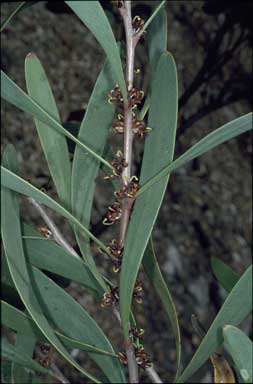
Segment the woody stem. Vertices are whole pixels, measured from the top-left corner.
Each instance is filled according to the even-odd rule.
[[[131,0],[125,0],[123,7],[119,8],[119,11],[123,19],[125,32],[127,52],[126,67],[126,77],[127,91],[129,92],[133,88],[134,68],[134,62],[136,41],[133,40],[134,32],[132,26],[131,4]],[[131,177],[132,151],[133,138],[132,125],[132,113],[131,104],[127,99],[124,102],[124,157],[127,164],[122,174],[122,178],[123,184],[127,185]],[[125,347],[128,364],[129,376],[129,383],[138,383],[138,367],[136,361],[134,347],[130,339],[125,340]],[[123,199],[122,208],[122,214],[120,224],[120,243],[124,246],[129,220],[133,203],[133,199],[126,198]]]

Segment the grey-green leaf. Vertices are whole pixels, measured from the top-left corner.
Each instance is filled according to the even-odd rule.
[[[30,316],[19,310],[15,307],[4,301],[1,301],[1,313],[2,325],[3,325],[25,336],[29,335],[33,335],[37,340],[43,342],[47,342],[47,339],[40,330],[39,328]],[[56,331],[55,332],[57,336],[65,346],[72,349],[77,348],[86,352],[95,352],[96,354],[100,354],[117,357],[114,353],[103,350],[93,345],[87,344],[82,341],[76,340],[72,338],[66,336],[60,332]]]
[[[88,312],[67,293],[49,278],[47,277],[40,271],[33,267],[33,277],[36,283],[37,293],[45,314],[51,320],[58,330],[66,336],[77,341],[90,345],[113,354],[115,353],[109,341],[103,332],[94,320],[89,316]],[[121,383],[125,381],[123,373],[118,358],[104,355],[94,351],[88,353],[105,374],[111,383]]]
[[[105,245],[100,241],[86,228],[72,215],[63,207],[46,194],[35,187],[8,169],[1,165],[1,185],[19,193],[33,198],[40,203],[45,205],[63,216],[72,222],[88,235],[100,247],[106,252],[108,251]]]
[[[140,183],[143,184],[173,159],[176,132],[178,96],[177,85],[177,76],[175,63],[173,58],[170,54],[166,53],[161,55],[153,83],[148,123],[152,130],[148,137],[146,138],[140,179]],[[168,182],[169,176],[156,184],[136,200],[128,229],[124,250],[122,269],[120,276],[120,308],[121,316],[125,337],[128,338],[128,325],[133,291],[135,282],[142,259],[145,250],[153,228]]]
[[[194,145],[178,158],[172,162],[167,164],[164,168],[151,178],[147,181],[142,186],[137,195],[140,195],[154,184],[188,162],[200,156],[208,151],[225,142],[243,133],[252,129],[252,112],[250,112],[225,124],[221,127],[215,130],[206,136]]]
[[[19,351],[17,351],[15,346],[9,343],[6,337],[2,337],[1,342],[1,347],[2,357],[15,363],[28,368],[35,371],[39,372],[43,374],[51,374],[52,377],[54,375],[53,374],[34,360],[28,355],[24,353],[20,354]]]
[[[25,224],[23,226],[23,246],[30,263],[40,269],[52,272],[71,280],[75,281],[81,284],[89,290],[94,296],[102,298],[103,290],[101,286],[94,277],[87,266],[87,264],[80,258],[76,258],[74,257],[61,247],[51,240],[47,240],[44,238],[36,231],[29,226]]]
[[[211,263],[212,269],[215,275],[215,276],[219,282],[227,292],[230,292],[239,279],[241,277],[236,273],[233,270],[221,260],[215,257],[211,257]]]
[[[177,370],[176,377],[180,369],[181,353],[181,342],[180,331],[177,313],[175,305],[172,297],[168,287],[163,277],[159,266],[158,261],[155,255],[153,244],[151,238],[146,249],[144,255],[142,262],[145,271],[151,283],[155,289],[158,296],[159,296],[163,306],[163,308],[170,323],[172,328],[175,339],[177,355]]]
[[[245,272],[230,292],[221,308],[205,336],[191,360],[177,381],[178,383],[183,383],[189,379],[223,343],[222,329],[225,325],[230,324],[236,326],[240,324],[252,310],[252,265]]]
[[[109,130],[113,121],[114,113],[114,107],[107,102],[107,93],[113,86],[113,78],[109,61],[105,65],[98,78],[89,101],[86,112],[80,127],[78,137],[80,141],[85,140],[88,146],[94,150],[98,154],[102,156]],[[95,187],[95,182],[100,166],[100,162],[89,154],[85,154],[80,148],[76,146],[74,154],[72,169],[72,190],[71,194],[72,208],[72,213],[85,227],[89,228]],[[83,255],[87,262],[93,264],[93,259],[91,255],[89,237],[81,235],[77,227],[75,231],[77,240]]]
[[[93,151],[89,147],[79,140],[67,130],[62,127],[62,125],[41,106],[34,100],[30,97],[19,87],[1,70],[1,98],[14,105],[18,108],[34,116],[39,120],[45,124],[58,132],[63,135],[69,138],[77,144],[82,147],[84,151],[90,153],[92,155],[111,169],[114,169],[111,165]]]
[[[35,118],[35,124],[47,162],[53,180],[60,200],[64,207],[70,209],[70,196],[71,174],[71,168],[68,149],[66,139],[63,135],[42,122]],[[60,122],[60,117],[50,85],[41,63],[35,54],[30,54],[26,57],[25,64],[25,75],[27,88],[29,96],[45,109],[50,115]]]
[[[111,64],[115,77],[115,81],[119,84],[124,100],[127,97],[126,88],[122,66],[120,57],[116,41],[109,22],[102,7],[98,1],[87,1],[65,1],[66,3],[74,12],[86,26],[94,35],[106,53],[107,57]]]
[[[90,378],[93,382],[100,382],[83,369],[71,356],[55,334],[44,314],[34,289],[31,273],[31,267],[27,263],[23,248],[19,211],[19,205],[17,197],[17,194],[6,188],[2,188],[1,199],[2,197],[2,239],[8,265],[12,279],[19,294],[29,313],[43,334],[61,355],[73,366],[85,376]],[[3,157],[3,164],[6,164],[9,155],[6,150]]]
[[[167,46],[167,12],[163,7],[158,13],[152,21],[147,31],[147,39],[148,49],[149,63],[151,71],[151,75],[153,76],[155,72],[159,59],[162,53],[166,52]]]
[[[15,346],[16,353],[22,356],[23,354],[32,359],[34,351],[36,344],[36,339],[32,332],[30,335],[22,335],[24,334],[17,333],[16,337]],[[25,384],[23,383],[30,384],[31,382],[31,373],[26,370],[25,368],[14,362],[12,364],[12,383],[15,384]]]
[[[236,367],[244,383],[253,383],[252,364],[253,359],[252,354],[253,347],[252,341],[248,338],[246,334],[236,327],[229,325],[223,327],[224,346],[227,351],[231,356]]]

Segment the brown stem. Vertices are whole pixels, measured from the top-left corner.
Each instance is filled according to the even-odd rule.
[[[134,32],[132,26],[131,4],[131,0],[126,0],[123,7],[119,8],[119,11],[123,19],[125,31],[127,51],[126,68],[126,77],[127,91],[131,91],[133,86],[134,70],[134,63],[136,40],[134,42]],[[132,112],[131,105],[127,99],[124,103],[124,119],[125,123],[124,132],[124,157],[127,165],[122,174],[122,179],[124,184],[127,185],[131,177],[132,151],[133,136],[132,127]],[[129,383],[138,383],[138,367],[136,362],[134,346],[130,340],[125,340],[125,347],[128,364],[129,376]],[[122,205],[122,214],[120,224],[120,243],[124,246],[130,216],[133,203],[133,199],[125,198]]]

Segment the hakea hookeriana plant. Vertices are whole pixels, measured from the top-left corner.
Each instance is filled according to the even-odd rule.
[[[216,277],[228,294],[220,310],[207,332],[200,330],[202,341],[188,365],[181,370],[181,349],[180,326],[174,303],[155,256],[151,235],[169,179],[169,174],[214,147],[250,129],[252,124],[252,114],[248,113],[213,131],[176,159],[174,153],[177,122],[178,100],[177,71],[173,57],[167,50],[167,29],[165,1],[160,1],[148,20],[144,20],[138,15],[132,16],[131,0],[112,2],[121,17],[125,32],[126,64],[122,65],[118,46],[101,1],[69,1],[65,2],[94,35],[105,51],[107,59],[94,88],[77,137],[62,125],[53,95],[43,67],[35,54],[28,54],[25,63],[25,75],[28,94],[24,92],[1,70],[1,98],[33,116],[39,136],[58,197],[58,202],[51,198],[46,191],[33,186],[30,180],[23,179],[18,172],[17,156],[13,146],[8,146],[4,152],[1,170],[2,200],[2,233],[4,253],[1,259],[3,274],[3,299],[1,303],[3,325],[15,340],[14,344],[3,336],[2,347],[4,370],[1,381],[16,383],[48,381],[67,383],[67,379],[55,365],[52,354],[56,351],[89,382],[140,383],[140,372],[147,375],[152,382],[187,382],[209,357],[213,367],[213,379],[215,383],[252,382],[251,343],[247,336],[237,327],[253,308],[250,296],[251,266],[240,276],[217,258],[212,258],[211,267]],[[150,340],[136,322],[135,315],[139,308],[131,303],[139,304],[148,299],[148,292],[143,296],[142,284],[138,276],[140,265],[160,299],[175,339],[176,351],[175,376],[159,377],[159,361],[154,364],[144,348]],[[100,310],[107,309],[108,316],[114,315],[122,328],[124,343],[120,352],[115,349],[95,320],[64,289],[67,279],[83,285],[94,297]],[[89,230],[95,182],[100,167],[106,174],[105,179],[114,186],[113,202],[108,202],[108,211],[103,221],[106,226],[114,225],[117,234],[106,245]],[[150,79],[147,94],[135,86],[135,75],[141,72],[135,69],[135,48],[144,34],[149,57]],[[45,223],[36,230],[20,218],[18,195],[24,195]],[[47,206],[67,219],[76,239],[75,248],[68,241],[42,206]],[[101,274],[93,258],[94,248],[89,241],[96,244],[99,250],[107,256],[114,273],[114,282]],[[102,379],[88,372],[75,359],[80,349],[85,351],[103,373]],[[132,173],[133,157],[133,143],[136,137],[143,140],[144,152],[141,162],[139,179]],[[112,158],[107,160],[106,145],[109,131],[122,138],[121,148],[114,148]],[[18,12],[30,6],[34,2],[22,2],[4,22],[1,32]],[[76,144],[71,164],[66,137]],[[193,317],[193,330],[199,335],[199,322]],[[231,358],[229,362],[224,355],[224,348]]]

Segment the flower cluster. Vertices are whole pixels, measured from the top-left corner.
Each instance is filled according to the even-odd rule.
[[[132,26],[134,30],[135,34],[136,34],[142,30],[144,26],[144,21],[140,16],[136,15],[133,20],[132,22]]]
[[[143,138],[145,134],[149,133],[152,129],[150,127],[146,127],[144,120],[138,119],[136,117],[135,113],[132,112],[133,116],[132,123],[132,132],[137,135],[138,138]],[[118,114],[117,117],[118,118],[114,120],[113,125],[113,131],[119,134],[123,134],[124,132],[125,123],[124,121],[124,117],[122,114]]]
[[[143,290],[141,281],[138,279],[137,278],[135,285],[133,295],[134,300],[135,298],[136,303],[141,304],[142,302],[142,296]]]
[[[119,298],[119,291],[118,287],[114,287],[109,291],[104,293],[103,295],[103,299],[101,305],[103,307],[111,307],[115,305],[118,302]]]
[[[106,217],[103,221],[103,224],[106,225],[113,225],[116,221],[120,219],[122,212],[121,204],[117,201],[112,204],[113,205],[108,207],[108,211],[106,215]]]
[[[123,153],[119,150],[118,150],[115,157],[110,161],[110,163],[113,167],[114,169],[112,175],[108,176],[105,176],[104,179],[112,179],[117,178],[121,176],[124,168],[126,168],[128,164],[126,162],[124,156],[123,158]]]
[[[122,257],[123,249],[122,245],[118,243],[116,239],[113,239],[107,248],[109,251],[111,255],[113,262],[113,272],[118,273],[120,270],[122,261]]]
[[[138,193],[139,187],[138,179],[136,176],[132,176],[132,177],[128,183],[121,186],[119,190],[114,193],[115,195],[118,199],[131,198],[135,198],[137,191]]]
[[[46,227],[39,227],[38,226],[37,231],[46,238],[49,239],[52,237],[52,232]]]

